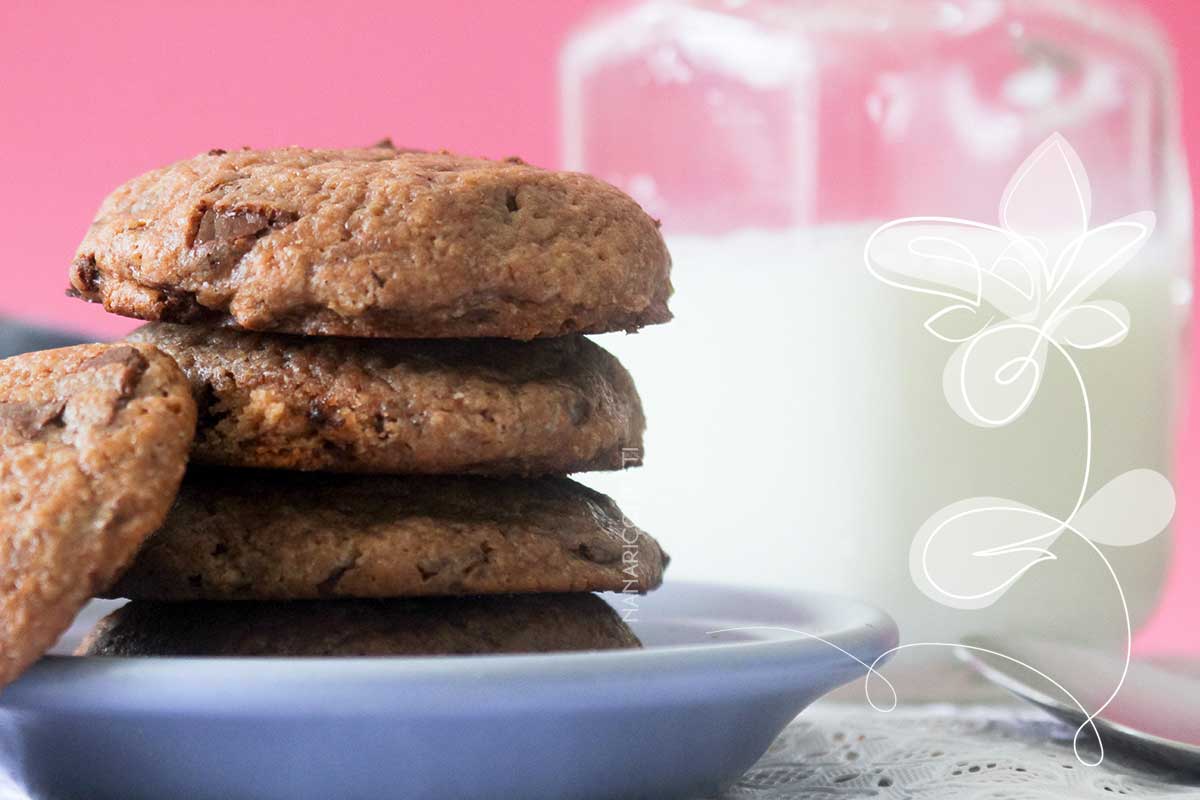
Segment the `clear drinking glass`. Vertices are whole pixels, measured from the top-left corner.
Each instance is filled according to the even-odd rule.
[[[600,337],[635,374],[649,416],[645,468],[635,475],[592,475],[584,480],[619,497],[634,520],[665,540],[674,557],[670,576],[837,592],[866,598],[893,612],[908,640],[953,636],[968,631],[1032,630],[1089,638],[1124,636],[1119,600],[1106,569],[1083,542],[1064,536],[1052,546],[1058,562],[1036,566],[991,608],[968,612],[942,607],[918,591],[909,572],[912,536],[935,510],[964,497],[1011,497],[1038,508],[1063,512],[1078,492],[1085,447],[1079,390],[1068,370],[1049,367],[1030,410],[1010,426],[988,429],[964,424],[943,395],[943,371],[954,347],[930,335],[921,324],[945,303],[875,281],[864,265],[864,244],[881,222],[911,215],[944,215],[997,224],[1001,197],[1017,165],[1056,131],[1074,147],[1090,175],[1093,225],[1147,209],[1158,222],[1148,245],[1097,294],[1128,307],[1131,332],[1118,346],[1078,354],[1094,417],[1091,487],[1138,466],[1170,474],[1183,336],[1190,300],[1191,204],[1179,137],[1176,91],[1167,44],[1153,25],[1129,5],[1076,0],[646,0],[596,18],[569,38],[560,63],[566,167],[596,174],[629,192],[661,221],[674,258],[675,322],[633,336]],[[1156,602],[1170,552],[1169,533],[1135,547],[1106,549],[1124,588],[1135,626],[1145,620]]]

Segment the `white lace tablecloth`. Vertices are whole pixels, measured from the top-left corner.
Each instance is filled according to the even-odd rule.
[[[882,714],[863,704],[831,703],[811,707],[781,735],[764,757],[720,798],[724,800],[811,800],[815,798],[904,798],[908,800],[1055,800],[1126,797],[1200,799],[1200,776],[1188,776],[1129,761],[1119,761],[1112,752],[1099,767],[1085,767],[1075,759],[1070,745],[1074,730],[1034,710],[1015,706],[921,706]]]

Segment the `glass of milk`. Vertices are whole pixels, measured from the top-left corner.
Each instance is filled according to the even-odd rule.
[[[990,608],[967,611],[945,607],[919,592],[908,569],[913,536],[931,514],[954,501],[977,496],[1007,497],[1051,512],[1068,510],[1080,487],[1085,434],[1078,386],[1069,370],[1051,365],[1029,410],[1012,425],[993,429],[968,426],[947,403],[941,378],[954,347],[930,335],[922,323],[946,303],[880,283],[865,269],[864,245],[880,223],[905,216],[948,216],[997,225],[1002,194],[1014,171],[1039,144],[1057,131],[1075,148],[1091,179],[1093,225],[1146,209],[1157,215],[1155,232],[1137,257],[1096,293],[1129,309],[1130,333],[1118,346],[1080,353],[1077,362],[1090,394],[1094,431],[1090,488],[1138,466],[1171,474],[1190,286],[1191,214],[1169,51],[1160,33],[1128,5],[1081,0],[647,0],[594,19],[570,38],[560,60],[565,166],[593,173],[625,189],[661,220],[673,260],[675,321],[637,334],[598,337],[635,375],[649,418],[644,469],[582,478],[618,498],[633,519],[662,540],[673,557],[670,577],[840,593],[870,600],[895,615],[908,641],[952,638],[967,632],[1041,632],[1093,640],[1124,637],[1121,606],[1109,573],[1085,543],[1065,536],[1053,544],[1056,562],[1036,566]],[[1104,550],[1119,577],[1136,627],[1153,611],[1171,554],[1169,531],[1137,546]]]

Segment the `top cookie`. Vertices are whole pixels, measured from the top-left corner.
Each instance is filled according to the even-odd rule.
[[[150,345],[85,345],[29,354],[0,361],[0,686],[9,683],[53,645],[91,595],[106,588],[133,557],[142,541],[164,521],[182,478],[197,415],[188,383],[173,361]]]
[[[627,195],[588,175],[541,170],[516,160],[496,161],[383,147],[342,150],[293,149],[214,151],[134,178],[107,197],[78,251],[69,276],[74,291],[113,312],[144,319],[181,322],[212,321],[243,328],[315,335],[410,338],[494,337],[521,339],[637,328],[669,320],[670,260],[656,223]]]

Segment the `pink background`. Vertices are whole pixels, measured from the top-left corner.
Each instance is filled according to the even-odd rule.
[[[132,324],[63,296],[67,265],[101,197],[135,173],[211,148],[295,144],[326,146],[368,144],[386,135],[403,145],[449,149],[494,156],[517,154],[540,165],[558,164],[554,66],[557,49],[567,29],[601,4],[592,0],[558,0],[323,3],[241,2],[96,4],[10,1],[0,6],[0,142],[4,185],[0,197],[0,312],[103,334],[126,331]],[[1179,551],[1161,612],[1139,642],[1144,649],[1200,651],[1200,456],[1196,456],[1196,404],[1185,419],[1177,521]],[[1193,176],[1200,176],[1200,15],[1191,0],[1144,0],[1144,5],[1163,20],[1177,47]]]

